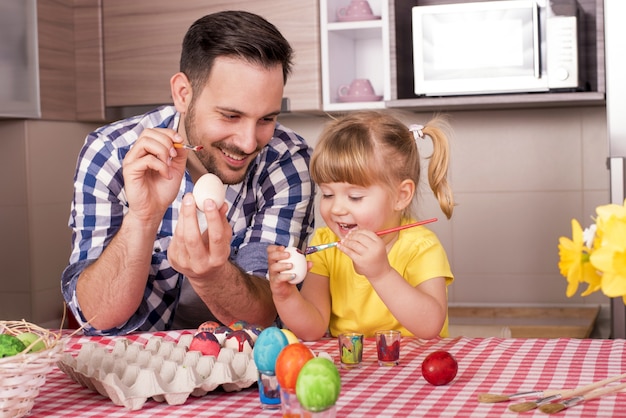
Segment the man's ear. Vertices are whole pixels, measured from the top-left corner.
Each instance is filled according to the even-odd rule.
[[[171,77],[170,82],[172,98],[177,111],[180,113],[186,113],[189,106],[193,98],[193,93],[191,85],[186,75],[182,72],[178,72]]]
[[[398,187],[395,208],[396,211],[401,211],[408,207],[411,203],[413,199],[415,192],[416,187],[414,181],[409,179],[404,179]]]

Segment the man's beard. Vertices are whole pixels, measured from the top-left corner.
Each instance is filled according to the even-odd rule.
[[[240,171],[236,171],[230,170],[226,173],[218,168],[217,159],[210,151],[214,151],[222,153],[222,147],[231,153],[237,155],[244,155],[246,154],[237,149],[230,151],[227,143],[217,142],[197,152],[196,155],[207,171],[216,175],[226,184],[237,184],[244,180],[249,165]],[[185,125],[188,143],[194,146],[199,145],[203,145],[197,132],[195,120],[196,115],[194,103],[191,103],[188,109],[187,118]]]

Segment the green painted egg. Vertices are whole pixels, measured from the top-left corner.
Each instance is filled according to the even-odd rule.
[[[296,385],[296,395],[303,408],[312,412],[318,412],[327,409],[335,404],[339,396],[341,388],[341,379],[338,371],[334,363],[326,358],[320,357],[309,360],[304,364],[298,375]]]

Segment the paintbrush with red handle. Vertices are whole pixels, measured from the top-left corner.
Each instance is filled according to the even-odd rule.
[[[383,230],[376,232],[376,235],[380,236],[394,232],[430,223],[437,221],[437,217],[425,220],[416,222],[395,227]],[[310,246],[305,249],[305,255],[310,254],[336,246],[340,241],[330,243],[317,245],[315,246]]]

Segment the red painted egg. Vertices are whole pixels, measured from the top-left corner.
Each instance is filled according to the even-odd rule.
[[[430,383],[436,386],[445,385],[451,382],[457,374],[458,368],[458,364],[453,355],[443,350],[439,350],[429,354],[422,362],[422,373],[424,378]]]
[[[217,339],[212,333],[208,332],[200,332],[195,334],[191,342],[189,347],[189,351],[200,351],[204,355],[208,355],[217,357],[219,353],[221,348],[220,344]]]

